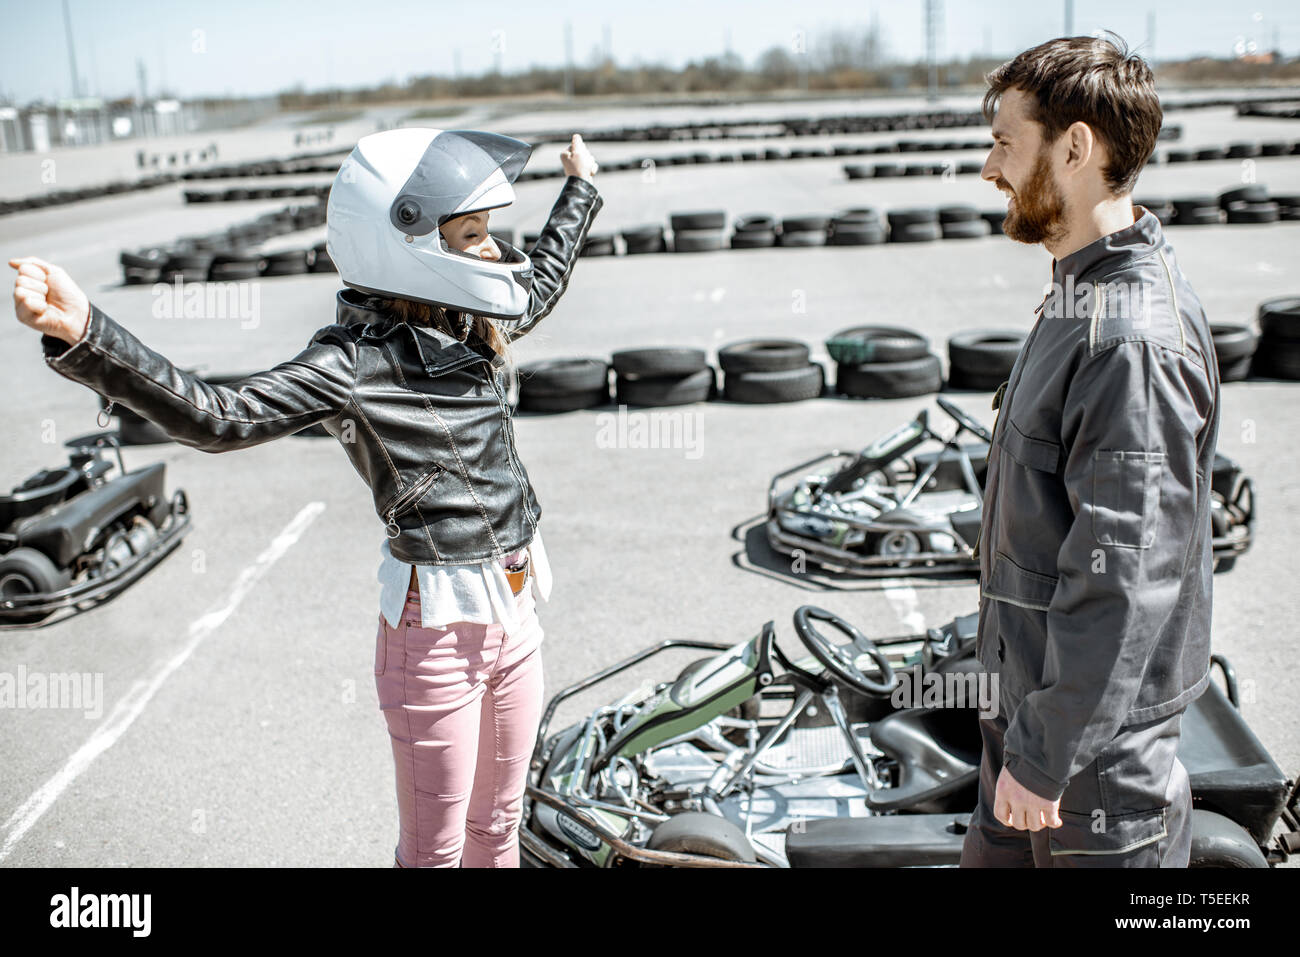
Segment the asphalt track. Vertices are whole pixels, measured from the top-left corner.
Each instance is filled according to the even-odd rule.
[[[173,444],[125,449],[127,468],[165,461],[168,489],[185,488],[195,523],[179,549],[113,602],[51,628],[0,633],[0,672],[102,674],[101,714],[46,708],[8,709],[0,718],[0,866],[388,866],[397,835],[392,758],[373,683],[381,528],[367,490],[333,440],[292,437],[241,452],[211,455]],[[857,623],[869,636],[912,633],[976,609],[975,583],[908,579],[821,587],[769,552],[755,530],[770,475],[832,447],[856,449],[926,407],[947,427],[932,397],[871,402],[826,398],[788,405],[707,404],[659,410],[655,426],[683,428],[677,448],[607,447],[601,437],[619,432],[616,408],[517,417],[518,442],[541,505],[555,589],[542,609],[547,695],[663,637],[742,641],[773,619],[783,648],[798,649],[790,617],[801,603],[819,604]],[[582,259],[557,309],[518,346],[519,360],[590,355],[655,344],[715,348],[751,335],[801,338],[833,372],[821,342],[834,330],[865,322],[908,325],[927,335],[946,363],[947,336],[973,327],[1029,328],[1051,265],[1048,253],[996,236],[978,240],[866,247],[789,248]],[[216,372],[258,371],[294,356],[333,316],[337,277],[330,274],[260,280],[257,320],[155,318],[149,287],[121,287],[118,250],[226,226],[293,200],[186,206],[176,185],[0,218],[3,256],[37,255],[66,267],[99,306],[172,361]],[[1300,452],[1296,444],[1300,383],[1254,381],[1224,385],[1220,450],[1240,461],[1257,485],[1258,519],[1254,548],[1216,581],[1214,649],[1231,659],[1246,696],[1243,715],[1286,773],[1300,774],[1300,675],[1292,658],[1300,529]],[[842,163],[901,157],[845,157],[614,172],[596,178],[607,203],[592,230],[605,233],[693,208],[789,215],[864,205],[1002,204],[1000,193],[976,176],[848,182]],[[1170,228],[1179,261],[1213,321],[1247,323],[1264,298],[1300,293],[1300,223]],[[4,482],[64,462],[63,440],[96,430],[97,397],[44,367],[37,335],[9,316],[0,331],[8,371],[0,417],[6,440]],[[1236,118],[1228,108],[1172,113],[1187,146],[1297,137],[1293,122]],[[1163,196],[1220,191],[1241,181],[1241,162],[1235,160],[1148,167],[1136,193]],[[493,217],[493,225],[541,228],[560,181],[522,183],[515,206]],[[556,718],[557,728],[640,679],[667,679],[695,655],[684,651],[570,703]],[[1300,192],[1300,156],[1256,160],[1256,178],[1275,192]],[[683,144],[599,144],[598,160],[683,148]],[[954,392],[954,402],[990,423],[989,393]],[[557,166],[558,146],[535,152],[537,168]],[[943,139],[979,138],[986,129],[935,133]],[[5,195],[27,193],[6,176]]]

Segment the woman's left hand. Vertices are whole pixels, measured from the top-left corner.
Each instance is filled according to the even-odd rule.
[[[598,169],[598,164],[578,133],[572,135],[570,146],[560,154],[561,163],[566,174],[571,175],[593,182],[593,178]]]

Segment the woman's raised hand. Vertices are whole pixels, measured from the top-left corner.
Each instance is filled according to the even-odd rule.
[[[9,265],[19,271],[15,279],[14,300],[17,317],[22,323],[39,331],[72,344],[80,340],[88,324],[90,304],[87,296],[62,268],[35,257],[23,257],[9,260]]]
[[[572,135],[570,146],[560,153],[561,163],[566,174],[585,179],[589,182],[593,182],[593,178],[598,169],[598,164],[578,133]]]

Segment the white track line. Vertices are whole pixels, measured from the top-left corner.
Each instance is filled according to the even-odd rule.
[[[925,619],[919,608],[919,599],[915,588],[909,584],[891,584],[883,586],[883,592],[909,634],[924,634],[926,630]]]
[[[311,522],[326,508],[320,501],[307,504],[250,566],[243,570],[223,602],[190,624],[187,643],[177,654],[155,666],[151,675],[137,680],[90,737],[51,778],[18,807],[3,826],[5,837],[0,849],[0,860],[5,859],[17,843],[74,780],[101,754],[113,746],[141,713],[165,680],[185,662],[203,641],[231,615],[261,576],[297,541]]]

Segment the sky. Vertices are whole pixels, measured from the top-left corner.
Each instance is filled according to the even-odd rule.
[[[890,56],[903,61],[917,61],[925,55],[923,0],[691,0],[548,0],[483,4],[397,0],[222,0],[68,0],[78,74],[83,78],[81,95],[126,96],[138,92],[137,59],[143,61],[151,96],[164,84],[177,96],[262,95],[302,85],[307,90],[371,85],[426,74],[480,74],[498,62],[504,72],[565,63],[565,23],[571,24],[573,61],[585,66],[606,44],[618,64],[659,63],[675,66],[730,49],[750,64],[771,45],[790,44],[800,30],[810,48],[827,29],[864,30],[877,17]],[[1262,50],[1277,44],[1288,56],[1300,54],[1300,4],[1289,0],[1073,0],[1074,34],[1113,29],[1141,52],[1161,60],[1201,54],[1230,55],[1236,41],[1254,39]],[[71,96],[72,83],[62,0],[0,0],[0,94],[17,103]],[[1065,32],[1064,0],[941,0],[940,56],[1009,55]],[[1148,43],[1148,25],[1154,12],[1154,44]]]

